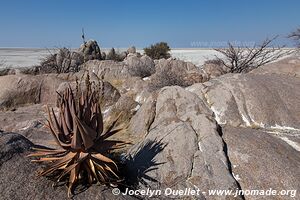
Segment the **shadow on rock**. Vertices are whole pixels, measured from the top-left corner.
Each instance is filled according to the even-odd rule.
[[[165,163],[157,163],[155,159],[155,156],[159,153],[165,148],[167,144],[164,144],[160,141],[148,141],[140,147],[133,155],[127,155],[124,162],[124,168],[122,171],[125,181],[124,185],[119,189],[124,190],[127,188],[130,189],[138,189],[141,185],[141,184],[148,187],[150,182],[158,182],[157,180],[149,176],[148,173],[152,171],[157,169],[159,165],[164,164]]]

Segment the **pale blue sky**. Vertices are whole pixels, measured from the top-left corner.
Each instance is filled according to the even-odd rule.
[[[126,47],[133,45],[140,47],[145,47],[154,42],[165,41],[169,43],[171,47],[191,47],[191,42],[198,42],[205,45],[216,44],[226,41],[258,42],[264,39],[278,34],[282,36],[277,43],[289,43],[285,36],[300,25],[300,0],[294,0],[184,0],[150,0],[146,1],[136,0],[104,0],[0,0],[0,47],[60,47],[64,46],[71,47],[78,47],[81,42],[81,27],[85,28],[87,38],[96,39],[101,47]]]

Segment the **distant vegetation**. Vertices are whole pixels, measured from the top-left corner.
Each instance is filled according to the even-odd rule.
[[[160,42],[145,48],[144,49],[145,54],[152,58],[153,59],[160,59],[164,58],[166,59],[171,57],[170,52],[169,54],[170,48],[166,42]]]

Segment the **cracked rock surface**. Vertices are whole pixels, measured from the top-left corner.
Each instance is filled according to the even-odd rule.
[[[158,188],[171,187],[177,189],[188,187],[198,188],[202,191],[209,189],[260,189],[295,190],[299,189],[300,135],[299,127],[300,123],[300,104],[299,100],[300,92],[300,79],[284,75],[272,74],[228,74],[201,84],[196,84],[185,89],[176,86],[163,88],[156,96],[152,95],[142,106],[134,117],[141,117],[147,121],[138,124],[133,120],[131,128],[142,140],[129,151],[131,156],[139,155],[148,144],[154,141],[165,146],[157,151],[150,159],[158,165],[152,169],[145,172],[146,176],[141,175],[151,187]],[[232,196],[215,197],[202,195],[198,199],[233,199]],[[247,199],[259,199],[259,196],[244,196],[236,198]],[[284,196],[277,196],[272,199],[285,199],[290,197]]]
[[[195,84],[187,89],[206,99],[210,107],[214,112],[217,120],[219,124],[225,124],[233,126],[245,126],[255,128],[261,127],[264,128],[292,127],[295,129],[300,129],[300,89],[300,79],[298,78],[273,74],[272,75],[268,74],[263,75],[259,74],[227,74],[202,84]]]
[[[140,93],[145,87],[136,79],[127,80],[127,85],[120,81],[113,84],[125,89],[117,103],[119,108],[115,111],[127,109],[130,116],[125,119],[130,121],[128,138],[135,144],[128,150],[126,163],[128,170],[128,175],[137,179],[132,181],[133,185],[138,184],[139,188],[163,189],[167,188],[178,189],[199,189],[203,192],[213,189],[222,189],[231,190],[242,189],[246,190],[255,189],[300,190],[300,159],[299,155],[300,147],[300,79],[296,76],[286,73],[276,68],[274,74],[269,66],[267,72],[262,69],[246,74],[227,74],[213,79],[204,83],[195,84],[187,88],[175,86],[167,87],[151,94],[144,95]],[[15,104],[42,103],[0,113],[0,129],[10,132],[17,132],[23,135],[0,132],[0,186],[1,198],[12,199],[19,199],[27,195],[28,199],[66,199],[66,194],[63,187],[53,189],[50,182],[45,179],[36,179],[34,172],[39,167],[29,162],[24,156],[33,142],[48,146],[51,139],[40,122],[45,120],[42,104],[56,101],[56,96],[50,95],[62,81],[73,80],[71,73],[62,80],[54,76],[46,76],[41,85],[39,77],[27,76],[5,76],[0,78],[0,83],[11,91],[10,101],[12,106],[8,106],[4,97],[8,92],[2,88],[0,92],[0,107],[13,108]],[[117,77],[127,78],[128,74],[123,64],[119,64],[112,61],[89,61],[86,67],[90,72],[110,78]],[[110,199],[118,199],[109,192],[101,193],[102,187],[93,186],[75,198]],[[206,193],[202,193],[198,196],[180,196],[156,197],[156,199],[234,199],[234,196],[210,196]],[[262,196],[239,196],[235,199],[262,199]],[[140,87],[133,96],[132,92],[134,83]],[[106,70],[108,62],[112,62],[116,66]],[[291,199],[286,196],[277,196],[271,199]],[[10,80],[17,88],[11,88],[7,84]],[[293,66],[293,72],[297,72],[298,68]],[[55,85],[47,84],[53,81]],[[33,90],[26,90],[27,86]],[[135,99],[144,99],[139,102]]]
[[[148,142],[160,143],[163,147],[160,152],[153,156],[153,160],[155,168],[145,173],[146,176],[142,176],[149,185],[153,188],[161,189],[169,187],[176,189],[183,189],[187,188],[198,189],[205,192],[209,189],[234,189],[239,187],[229,168],[229,161],[224,151],[224,143],[218,131],[218,126],[216,122],[213,118],[213,114],[207,107],[205,102],[192,92],[189,92],[180,87],[166,87],[159,92],[156,101],[156,105],[152,107],[156,112],[155,118],[149,128],[149,132],[144,136],[145,138],[131,149],[130,154],[133,157],[141,151]],[[201,199],[212,199],[204,194],[195,198]],[[157,181],[147,181],[147,176]],[[226,199],[226,196],[214,198],[217,199]],[[235,199],[242,199],[238,197]]]
[[[232,170],[242,189],[253,190],[264,190],[271,188],[278,191],[283,190],[299,190],[300,186],[299,176],[300,178],[300,156],[299,152],[291,146],[274,135],[258,130],[248,128],[224,127],[223,130],[223,137],[226,142],[228,149],[228,153],[232,166]],[[249,196],[245,199],[270,199],[270,196]],[[276,197],[272,197],[272,199],[293,199],[288,196],[278,196]]]

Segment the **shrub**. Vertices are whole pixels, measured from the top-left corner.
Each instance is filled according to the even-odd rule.
[[[1,59],[0,62],[0,68],[4,68],[6,63],[7,62],[3,59]]]
[[[50,162],[46,168],[39,174],[43,176],[51,176],[55,178],[57,183],[68,177],[68,196],[73,193],[74,186],[81,181],[91,184],[97,182],[109,186],[120,182],[118,166],[112,157],[112,152],[117,149],[123,147],[126,143],[116,140],[107,139],[123,129],[116,127],[117,119],[108,124],[104,124],[99,101],[99,97],[88,80],[86,83],[86,92],[78,91],[80,87],[76,87],[78,96],[72,92],[71,87],[67,88],[61,96],[60,111],[58,116],[54,113],[53,109],[48,110],[48,126],[57,143],[62,148],[58,150],[39,148],[29,156],[37,157],[36,162]]]
[[[295,31],[294,31],[287,36],[292,39],[296,42],[297,47],[300,49],[300,27]]]
[[[144,78],[147,77],[151,76],[152,72],[153,73],[151,68],[150,68],[146,66],[140,65],[138,66],[137,66],[129,68],[129,73],[131,76]]]
[[[165,69],[164,69],[160,71],[151,76],[151,80],[149,84],[149,87],[150,91],[154,91],[162,88],[166,86],[173,86],[178,85],[176,86],[186,87],[190,85],[185,79],[185,77],[183,74],[179,75],[175,72],[171,70]]]
[[[160,59],[164,58],[166,59],[170,57],[171,57],[170,52],[169,54],[170,48],[166,42],[161,42],[150,46],[150,47],[144,49],[145,54],[152,58],[153,59]]]
[[[272,46],[272,42],[277,38],[277,36],[271,39],[267,39],[261,44],[257,46],[255,44],[253,47],[245,46],[234,46],[229,42],[228,44],[229,48],[214,49],[222,54],[223,54],[224,58],[216,58],[223,63],[226,68],[228,68],[228,72],[233,73],[246,73],[261,66],[274,61],[284,56],[289,55],[294,52],[292,51],[283,50],[284,46],[276,47]]]

